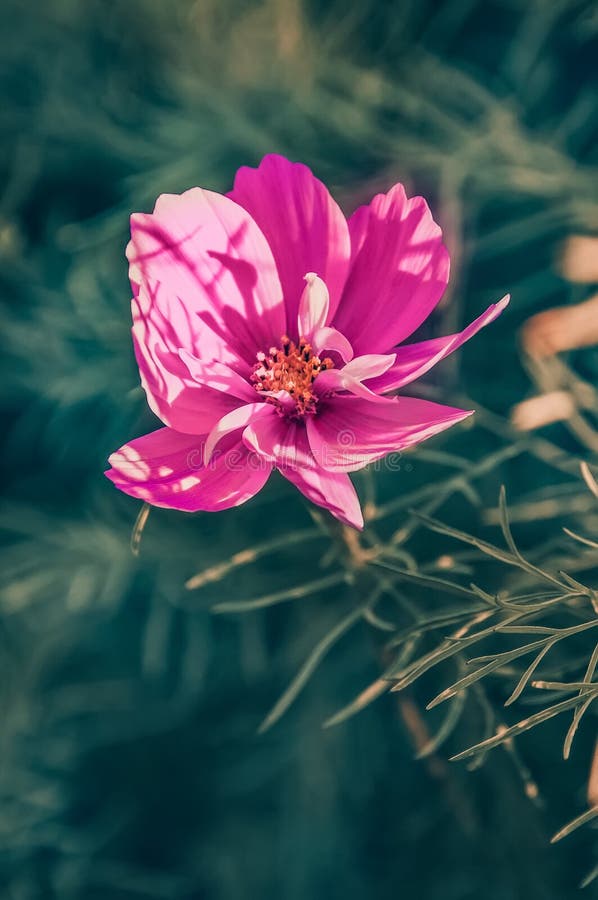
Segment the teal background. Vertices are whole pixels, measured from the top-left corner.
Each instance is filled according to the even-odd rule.
[[[278,479],[245,507],[211,516],[152,510],[136,558],[129,541],[140,504],[116,492],[102,475],[110,451],[155,426],[138,383],[130,340],[129,290],[124,254],[130,211],[150,210],[157,194],[200,185],[225,192],[238,168],[273,150],[308,163],[348,211],[399,180],[426,197],[445,230],[454,261],[450,295],[421,335],[455,331],[509,290],[514,300],[503,317],[427,380],[428,395],[456,405],[466,396],[499,416],[497,427],[460,428],[429,446],[472,464],[513,440],[503,418],[532,389],[520,359],[517,330],[530,313],[586,298],[593,287],[564,282],[555,263],[567,234],[598,230],[597,146],[598,18],[595,3],[452,0],[419,3],[208,0],[192,3],[5,0],[1,13],[0,270],[3,452],[0,638],[0,883],[6,900],[170,898],[178,900],[420,898],[432,900],[570,900],[591,863],[595,842],[590,828],[551,848],[549,837],[581,810],[596,722],[590,718],[567,765],[560,759],[564,726],[558,720],[522,739],[519,752],[541,790],[541,804],[530,803],[512,757],[497,749],[475,773],[445,758],[479,739],[479,710],[470,709],[440,754],[441,774],[415,754],[394,694],[338,727],[322,730],[321,724],[380,674],[380,639],[361,624],[331,649],[289,712],[263,736],[256,729],[305,658],[353,601],[340,586],[254,614],[215,616],[209,609],[217,602],[259,597],[321,577],[326,535],[288,545],[193,592],[184,589],[186,578],[264,540],[315,527],[298,493]],[[528,453],[491,467],[476,483],[477,497],[453,493],[435,514],[469,531],[494,533],[485,516],[504,481],[513,502],[536,491],[580,490],[575,468],[580,449],[569,433],[557,426],[546,434],[571,458],[570,475],[560,475]],[[360,494],[382,504],[450,478],[456,465],[421,449],[396,471],[356,476]],[[563,507],[562,520],[525,522],[518,533],[524,546],[537,553],[572,519]],[[418,530],[408,548],[421,561],[455,549],[443,539]],[[568,361],[591,382],[596,374],[596,353],[588,349]],[[441,687],[442,674],[415,687],[412,697],[422,707]],[[383,540],[405,522],[407,505],[379,524]],[[488,577],[497,590],[505,576],[497,566]],[[433,607],[448,602],[441,593],[424,598]]]

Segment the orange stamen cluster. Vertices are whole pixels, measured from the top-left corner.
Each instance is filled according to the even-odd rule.
[[[281,348],[271,347],[268,354],[261,352],[257,354],[257,362],[254,367],[251,379],[258,392],[270,392],[287,391],[295,402],[294,415],[301,416],[315,412],[317,398],[313,392],[313,385],[317,376],[323,371],[333,368],[333,362],[329,357],[322,359],[313,353],[311,346],[304,338],[300,338],[299,343],[295,344],[288,336],[284,335],[281,339]]]

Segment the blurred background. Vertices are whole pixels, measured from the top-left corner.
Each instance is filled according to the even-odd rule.
[[[485,756],[474,770],[447,758],[484,738],[485,729],[529,715],[525,692],[519,712],[501,709],[507,694],[499,677],[443,720],[423,707],[456,677],[443,669],[402,692],[383,696],[388,634],[414,606],[439,615],[452,601],[438,588],[402,585],[387,599],[390,621],[347,621],[355,602],[324,534],[290,485],[276,479],[247,506],[212,516],[153,510],[130,546],[139,503],[116,492],[102,474],[110,451],[156,426],[145,404],[132,352],[125,247],[130,212],[150,210],[157,195],[198,185],[226,192],[237,168],[273,151],[309,164],[348,212],[398,180],[427,197],[452,253],[452,285],[423,336],[456,331],[509,290],[514,298],[506,313],[416,389],[453,406],[470,401],[479,411],[475,421],[405,456],[398,472],[359,473],[355,482],[371,516],[373,540],[392,545],[403,566],[480,582],[491,593],[509,589],[512,571],[456,552],[454,540],[421,528],[412,507],[497,543],[498,491],[504,482],[517,540],[537,563],[596,583],[597,548],[572,542],[563,525],[596,539],[598,506],[579,475],[579,459],[596,460],[597,317],[569,315],[598,291],[597,243],[578,239],[598,234],[598,7],[589,0],[465,0],[343,3],[308,0],[49,1],[3,0],[1,13],[0,302],[3,459],[0,571],[0,883],[6,900],[133,900],[140,897],[197,900],[418,897],[433,900],[571,900],[596,860],[591,826],[550,847],[550,836],[583,810],[597,726],[589,710],[567,763],[561,758],[566,723],[560,717]],[[588,643],[559,658],[557,674],[579,681],[591,649]],[[359,714],[321,728],[358,696]],[[566,312],[525,325],[531,316],[555,306]],[[276,720],[264,734],[257,729],[273,706]],[[234,611],[253,600],[262,608]]]

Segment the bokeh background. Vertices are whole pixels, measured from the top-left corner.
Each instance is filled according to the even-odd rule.
[[[587,716],[570,760],[562,762],[563,724],[559,717],[520,739],[515,753],[498,748],[474,772],[447,758],[482,737],[483,704],[468,701],[459,722],[431,757],[414,759],[422,721],[432,734],[439,721],[419,709],[451,678],[444,672],[405,695],[389,694],[334,728],[321,725],[381,675],[384,632],[363,621],[309,657],[353,603],[327,551],[327,539],[290,485],[275,480],[248,506],[213,516],[151,511],[135,556],[129,542],[140,504],[116,492],[102,475],[110,451],[154,426],[139,384],[130,341],[129,292],[124,254],[130,211],[150,210],[157,194],[197,185],[226,191],[237,167],[274,150],[311,165],[348,211],[399,180],[428,198],[453,254],[452,286],[425,335],[455,331],[509,290],[514,300],[505,314],[418,389],[451,404],[469,397],[480,411],[474,428],[462,427],[406,457],[399,471],[359,474],[357,484],[383,541],[407,527],[401,546],[415,565],[453,553],[452,541],[421,529],[408,510],[419,507],[469,532],[496,536],[498,486],[505,483],[519,540],[536,560],[566,553],[562,524],[598,533],[594,502],[578,476],[578,459],[594,459],[597,447],[583,430],[559,423],[532,435],[516,433],[508,420],[513,406],[538,390],[523,362],[517,331],[530,314],[585,300],[597,285],[571,283],[558,264],[569,235],[598,233],[598,8],[589,0],[454,0],[353,3],[313,0],[85,0],[3,0],[1,13],[0,306],[3,458],[0,572],[0,885],[6,900],[131,900],[135,898],[300,900],[415,897],[433,900],[571,900],[596,857],[591,827],[551,847],[550,835],[582,810],[597,721]],[[257,727],[308,658],[315,669],[286,714],[262,735]],[[598,355],[590,347],[566,356],[567,371],[594,389]],[[298,588],[296,599],[241,614],[214,614],[213,605],[280,596]],[[251,563],[225,565],[232,555],[270,541]],[[483,575],[487,589],[500,590],[507,575],[497,565]],[[596,549],[579,563],[588,584],[596,581]],[[446,595],[429,589],[427,607],[442,611]],[[487,703],[498,708],[505,696],[493,681]],[[421,602],[405,583],[399,601]],[[478,562],[459,562],[466,581]],[[210,569],[194,591],[185,581]],[[592,425],[592,392],[584,413]]]

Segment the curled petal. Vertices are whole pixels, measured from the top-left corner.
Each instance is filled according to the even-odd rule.
[[[265,398],[272,398],[275,402],[274,406],[284,410],[291,415],[295,410],[296,406],[296,402],[286,389],[275,391],[268,391],[264,390],[260,392],[260,397]]]
[[[311,340],[312,347],[315,353],[321,356],[331,352],[337,353],[344,362],[348,362],[354,358],[353,349],[350,343],[343,334],[331,327],[325,327],[317,330],[313,333]]]
[[[329,312],[329,293],[325,282],[314,273],[309,272],[304,276],[306,285],[301,296],[298,317],[298,332],[300,336],[310,340],[313,333],[326,325]]]
[[[207,438],[204,450],[204,461],[207,466],[218,443],[227,435],[239,429],[244,428],[251,422],[263,417],[276,416],[275,407],[262,401],[258,401],[241,406],[224,416],[213,428]]]
[[[495,320],[509,304],[510,296],[506,295],[497,303],[492,305],[480,316],[460,333],[413,344],[403,345],[396,349],[396,360],[393,366],[383,375],[369,382],[369,387],[376,392],[391,391],[410,383],[423,375],[439,362],[459,348],[484,327]]]
[[[391,368],[395,359],[395,354],[389,355],[366,355],[358,357],[349,362],[341,369],[330,369],[320,374],[315,383],[316,390],[321,395],[331,392],[346,391],[374,402],[388,402],[388,398],[379,395],[363,384],[364,380],[381,376]]]
[[[395,361],[395,354],[367,354],[355,358],[351,361],[347,363],[341,371],[347,374],[347,375],[360,381],[382,375],[390,369]]]
[[[205,466],[203,460],[205,437],[183,435],[168,428],[164,428],[129,442],[110,456],[111,469],[105,474],[121,491],[156,506],[171,508],[192,512],[201,510],[216,511],[239,505],[254,496],[266,483],[272,468],[262,459],[258,458],[239,441],[228,441],[225,450]]]

